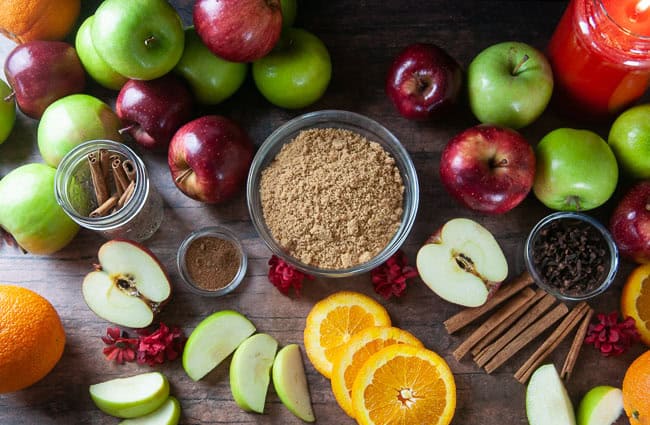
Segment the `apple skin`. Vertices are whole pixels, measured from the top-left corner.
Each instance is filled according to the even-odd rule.
[[[284,31],[278,44],[273,51],[263,58],[253,63],[252,71],[254,80],[258,89],[266,99],[275,105],[283,108],[292,109],[304,108],[318,100],[326,90],[330,80],[332,71],[331,60],[327,48],[318,37],[304,30],[295,28],[289,28]]]
[[[621,255],[638,263],[643,264],[650,263],[650,180],[644,180],[636,184],[627,191],[616,207],[610,219],[609,228],[612,235]]]
[[[126,419],[120,422],[118,425],[176,425],[180,422],[181,408],[179,401],[173,396],[169,396],[167,400],[156,410],[146,415],[131,419]]]
[[[21,247],[32,254],[43,255],[51,254],[63,248],[75,237],[79,228],[77,224],[71,220],[57,203],[54,192],[54,183],[55,169],[41,163],[33,163],[18,167],[5,176],[0,181],[0,226],[13,236]]]
[[[227,118],[215,115],[209,115],[194,120],[186,124],[177,131],[170,144],[168,154],[168,162],[172,177],[177,187],[186,195],[201,202],[212,203],[223,203],[232,198],[241,188],[246,179],[253,156],[254,150],[251,140],[244,130]]]
[[[524,200],[532,188],[535,172],[535,157],[533,149],[523,136],[514,130],[503,127],[483,124],[470,128],[453,137],[443,150],[440,162],[440,178],[447,191],[463,205],[475,211],[492,214],[500,214],[511,210]]]
[[[441,48],[435,45],[426,43],[417,43],[408,46],[395,58],[388,73],[385,85],[385,91],[401,115],[408,119],[419,120],[427,119],[447,111],[458,101],[463,81],[463,72],[457,61]]]
[[[165,0],[139,0],[136,4],[130,0],[104,0],[97,9],[91,27],[91,37],[95,48],[100,57],[114,70],[127,78],[149,80],[163,76],[173,68],[181,57],[184,44],[184,34],[182,22],[176,10]]]
[[[128,79],[117,72],[106,63],[98,54],[93,44],[91,36],[91,27],[95,15],[91,15],[82,23],[77,32],[75,40],[75,47],[80,60],[85,70],[97,83],[106,88],[113,90],[119,90]]]
[[[67,43],[58,41],[31,41],[17,46],[11,52],[5,61],[4,70],[7,81],[15,93],[15,99],[18,106],[24,114],[36,119],[40,118],[46,108],[57,99],[65,96],[83,91],[85,84],[85,72],[74,47]]]
[[[205,44],[213,53],[226,60],[233,62],[251,62],[266,56],[273,48],[279,39],[282,28],[282,13],[280,0],[198,0],[194,3],[193,14],[193,21],[197,32]]]
[[[192,118],[194,105],[192,96],[185,83],[171,73],[158,79],[146,81],[140,80],[130,80],[121,88],[116,101],[116,114],[123,122],[125,127],[136,142],[145,148],[153,150],[166,150],[175,132]]]
[[[650,104],[644,104],[630,108],[617,117],[610,130],[608,137],[608,142],[617,160],[622,172],[635,179],[650,179]]]
[[[576,413],[577,421],[577,425],[612,425],[620,417],[623,412],[623,406],[622,391],[618,388],[607,386],[596,386],[587,392],[580,403]]]
[[[551,67],[544,54],[527,44],[516,42],[503,42],[486,48],[473,59],[467,70],[467,89],[471,110],[480,122],[500,125],[516,129],[529,125],[543,113],[550,101],[553,89],[553,77]]]
[[[16,119],[16,107],[14,98],[11,95],[12,90],[4,81],[0,79],[0,144],[2,144],[9,136],[14,126]]]
[[[46,163],[53,167],[57,167],[64,156],[71,150],[79,144],[89,140],[102,139],[121,141],[122,137],[118,131],[121,127],[120,119],[107,104],[92,96],[84,94],[75,94],[61,98],[50,105],[45,111],[39,123],[37,136],[39,150]]]
[[[606,202],[614,192],[618,179],[618,167],[615,157],[607,143],[599,136],[591,131],[566,128],[560,128],[550,132],[542,138],[535,150],[537,163],[533,191],[538,199],[549,208],[565,211],[586,211],[598,207]]]
[[[185,30],[185,45],[182,57],[175,68],[175,72],[183,77],[188,83],[197,102],[207,105],[216,105],[233,95],[244,83],[248,69],[248,64],[227,61],[213,54],[203,43],[192,27]]]

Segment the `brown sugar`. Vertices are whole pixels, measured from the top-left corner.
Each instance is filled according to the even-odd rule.
[[[264,219],[273,237],[290,255],[304,263],[326,269],[348,268],[368,261],[385,248],[399,228],[403,211],[403,199],[404,185],[394,159],[382,146],[353,131],[333,128],[316,128],[300,132],[295,139],[284,145],[273,161],[262,173],[260,184],[260,193]]]
[[[215,291],[225,287],[233,280],[239,269],[241,260],[237,247],[230,241],[210,236],[205,236],[196,239],[190,243],[185,255],[185,262],[190,277],[197,287],[204,290]]]

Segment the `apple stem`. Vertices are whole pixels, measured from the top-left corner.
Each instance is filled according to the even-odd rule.
[[[495,161],[491,161],[491,168],[493,168],[506,167],[508,164],[508,160],[505,158],[503,158],[497,162]]]
[[[132,124],[118,130],[118,133],[122,135],[123,134],[137,127],[137,124]]]
[[[143,40],[146,47],[152,47],[152,46],[156,41],[156,37],[152,35]]]
[[[512,71],[512,76],[517,75],[521,67],[529,58],[530,57],[526,54],[524,54],[524,55],[517,65],[516,65]]]
[[[175,182],[179,184],[193,172],[192,168],[188,168],[175,178]]]
[[[576,211],[580,211],[581,209],[580,201],[578,196],[570,196],[566,199],[566,203],[569,205],[575,205],[576,209]]]
[[[7,102],[12,101],[15,97],[15,91],[10,92],[8,95],[3,98],[3,101]]]

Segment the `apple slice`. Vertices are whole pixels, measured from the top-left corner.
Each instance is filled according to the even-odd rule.
[[[180,419],[180,413],[181,411],[180,404],[176,398],[172,396],[169,396],[166,402],[156,410],[146,415],[136,418],[130,419],[126,419],[120,422],[119,425],[177,425]]]
[[[449,221],[428,240],[417,254],[416,267],[423,281],[440,297],[450,302],[469,307],[475,307],[484,304],[490,295],[497,289],[508,273],[508,265],[502,250],[493,236],[486,228],[469,219],[457,218]]]
[[[300,348],[297,344],[291,344],[281,349],[278,353],[273,364],[272,371],[272,377],[275,390],[283,404],[296,416],[306,422],[314,422],[315,418],[311,404],[310,395],[303,362],[301,355]]]
[[[225,310],[214,313],[203,320],[190,335],[184,348],[182,361],[184,370],[191,379],[198,381],[218,365],[228,356],[245,340],[255,332],[256,328],[246,317],[236,311]]]
[[[275,356],[278,344],[276,340],[267,334],[256,334],[245,340],[235,351],[230,366],[230,380],[231,390],[235,401],[242,410],[263,413],[267,391],[270,380],[270,372]]]
[[[144,328],[151,324],[155,315],[171,296],[171,285],[162,265],[151,251],[139,244],[126,240],[111,240],[101,246],[98,253],[100,268],[90,273],[85,277],[82,289],[84,299],[91,310],[101,318],[122,326],[134,328]]]
[[[553,364],[548,364],[540,366],[533,374],[528,384],[526,394],[526,413],[530,425],[576,425],[573,406],[565,388]]]
[[[149,414],[157,409],[168,399],[170,389],[168,379],[159,372],[150,372],[124,378],[115,379],[89,386],[90,397],[99,409],[110,415],[122,418],[134,418]]]
[[[623,398],[622,391],[618,388],[607,386],[597,386],[588,391],[583,398],[578,408],[577,421],[577,425],[611,425],[620,417],[623,412]]]

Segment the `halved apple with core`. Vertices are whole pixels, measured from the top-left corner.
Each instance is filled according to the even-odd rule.
[[[180,413],[181,411],[180,404],[176,398],[170,395],[167,400],[156,410],[146,415],[130,419],[126,419],[120,422],[119,425],[177,425],[180,419]]]
[[[449,221],[437,232],[428,239],[417,255],[416,266],[422,280],[440,297],[450,302],[469,307],[475,307],[484,304],[490,295],[497,290],[502,281],[506,279],[508,272],[508,265],[502,250],[492,234],[481,225],[469,219],[457,218]]]
[[[98,269],[90,273],[85,277],[82,288],[83,296],[89,308],[101,318],[122,326],[134,328],[143,328],[149,326],[153,321],[155,315],[171,296],[171,285],[163,267],[151,251],[144,247],[134,242],[126,240],[111,240],[101,246],[98,253],[99,265]]]
[[[235,351],[230,366],[230,384],[233,397],[238,406],[246,411],[253,411],[259,413],[263,413],[270,377],[270,372],[277,350],[278,342],[270,335],[261,333],[252,336],[245,340]]]
[[[290,344],[281,349],[276,356],[275,360],[272,367],[272,376],[274,387],[278,396],[287,409],[300,419],[307,422],[314,422],[315,418],[311,404],[310,395],[300,349],[297,344]]]
[[[133,418],[146,415],[156,410],[168,399],[170,388],[167,378],[159,372],[150,372],[124,378],[118,378],[89,386],[90,397],[99,409],[110,415],[122,418]]]

